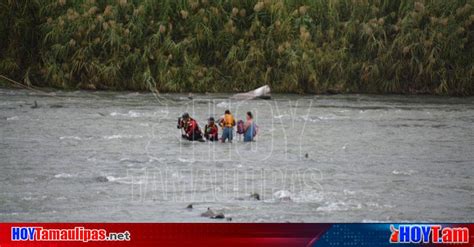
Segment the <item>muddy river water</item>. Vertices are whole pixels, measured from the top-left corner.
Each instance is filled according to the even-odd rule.
[[[183,222],[220,221],[199,216],[209,207],[223,213],[234,222],[320,222],[445,221],[474,222],[474,98],[452,98],[448,97],[348,95],[320,96],[276,95],[270,100],[231,101],[226,94],[197,95],[163,94],[124,92],[56,92],[45,94],[30,91],[1,89],[0,94],[0,221],[82,221]],[[203,127],[210,116],[218,117],[229,108],[238,120],[244,118],[246,111],[252,111],[260,131],[255,142],[245,143],[236,135],[233,143],[191,143],[180,139],[180,131],[176,127],[177,117],[186,111]],[[193,204],[193,209],[186,209],[187,204]]]

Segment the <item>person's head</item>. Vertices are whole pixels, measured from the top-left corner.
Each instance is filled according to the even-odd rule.
[[[215,119],[212,117],[211,116],[208,120],[208,124],[211,125],[213,125],[215,123]]]
[[[247,112],[246,116],[247,118],[247,120],[253,119],[253,116],[251,112],[249,112],[251,111]]]
[[[227,110],[226,109],[225,114],[231,114],[230,111],[231,110]]]
[[[184,113],[182,116],[182,119],[186,121],[190,119],[190,117],[188,113]]]

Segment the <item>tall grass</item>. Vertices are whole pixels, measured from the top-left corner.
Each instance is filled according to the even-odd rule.
[[[473,41],[474,5],[472,0],[447,1],[443,0],[285,0],[158,0],[79,0],[7,1],[0,4],[0,73],[29,84],[62,88],[155,90],[174,92],[193,91],[197,92],[246,91],[268,83],[277,92],[313,93],[342,92],[395,93],[426,93],[448,95],[474,95]]]

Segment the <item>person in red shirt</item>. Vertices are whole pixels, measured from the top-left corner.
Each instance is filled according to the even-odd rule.
[[[218,128],[216,124],[215,123],[215,119],[212,117],[208,119],[208,123],[205,127],[205,131],[204,136],[207,140],[212,141],[217,141],[219,140],[218,135]]]
[[[178,129],[182,129],[185,131],[182,135],[182,137],[190,141],[196,141],[194,140],[203,141],[202,137],[202,133],[197,122],[197,121],[190,117],[188,113],[184,113],[180,119],[178,121]]]

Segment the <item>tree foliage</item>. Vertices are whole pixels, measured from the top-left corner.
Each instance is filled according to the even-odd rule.
[[[278,92],[314,93],[339,92],[400,93],[425,93],[459,95],[472,95],[474,91],[473,74],[473,27],[474,19],[473,0],[446,1],[442,0],[315,0],[127,0],[37,0],[15,1],[6,0],[0,4],[0,73],[28,84],[61,88],[155,90],[172,92],[193,91],[197,92],[246,91],[267,83]]]

